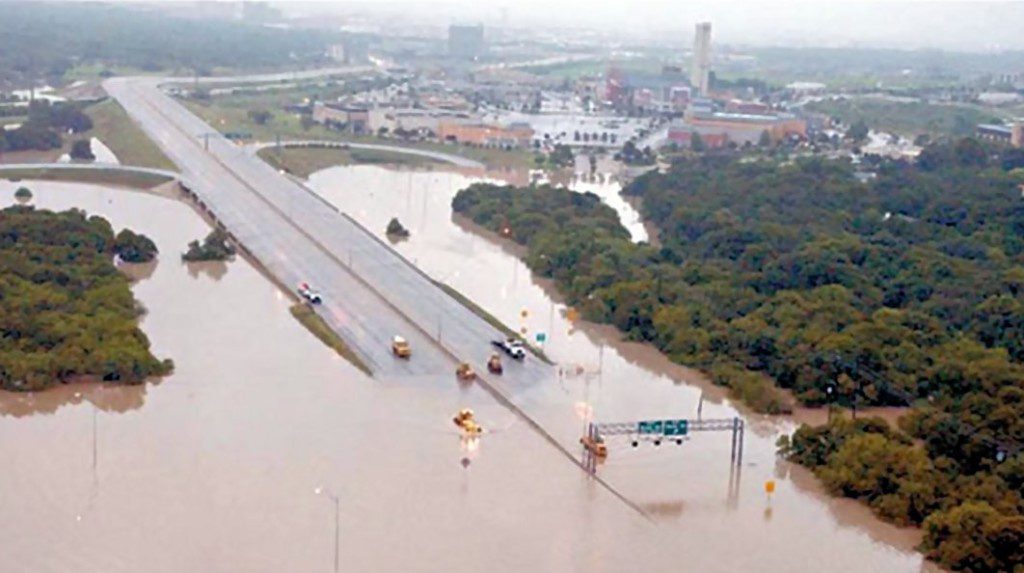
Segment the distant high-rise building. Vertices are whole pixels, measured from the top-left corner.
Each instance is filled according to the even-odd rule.
[[[485,50],[484,35],[484,29],[483,25],[456,25],[454,24],[449,27],[448,38],[448,52],[452,57],[467,59],[475,59],[483,55]]]
[[[711,23],[706,22],[696,24],[693,52],[693,60],[691,72],[691,84],[699,96],[707,96],[709,91],[709,83],[711,67]]]

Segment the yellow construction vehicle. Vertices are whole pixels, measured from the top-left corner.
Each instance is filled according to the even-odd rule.
[[[473,410],[465,408],[458,411],[453,418],[453,423],[463,431],[464,435],[471,437],[480,435],[484,429],[475,421]]]
[[[476,379],[477,376],[475,372],[469,364],[465,362],[459,364],[456,370],[456,374],[459,380],[466,381],[470,381]]]
[[[495,374],[502,374],[503,370],[503,367],[500,356],[497,354],[492,354],[489,359],[487,363],[487,367],[489,372]]]
[[[608,450],[603,438],[601,436],[593,437],[586,435],[580,439],[580,443],[595,456],[602,459],[608,455]]]
[[[410,358],[411,354],[411,348],[407,340],[400,336],[394,336],[392,340],[392,351],[394,355],[400,358]]]

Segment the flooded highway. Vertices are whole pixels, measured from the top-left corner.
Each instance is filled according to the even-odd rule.
[[[156,264],[132,269],[135,295],[148,310],[141,323],[158,356],[173,358],[176,372],[159,382],[135,387],[69,385],[39,394],[0,393],[0,552],[4,571],[334,571],[336,524],[339,560],[345,571],[680,571],[929,571],[913,548],[917,533],[881,524],[855,502],[828,499],[804,471],[774,458],[774,441],[792,423],[750,417],[743,466],[730,472],[728,434],[699,434],[680,447],[611,443],[611,455],[597,472],[644,510],[646,518],[615,498],[479,388],[416,378],[382,381],[370,379],[322,345],[289,315],[290,299],[243,258],[219,265],[185,265],[178,255],[210,229],[186,204],[156,195],[67,183],[0,181],[0,203],[9,204],[18,185],[31,187],[34,205],[54,209],[81,208],[151,237],[162,251]],[[451,196],[476,177],[445,171],[402,171],[373,166],[328,169],[311,177],[310,186],[381,236],[390,217],[397,216],[413,235],[395,247],[435,278],[450,284],[514,328],[548,335],[545,350],[563,369],[557,385],[531,389],[533,402],[556,404],[549,415],[583,426],[586,419],[625,421],[645,417],[697,417],[713,418],[735,416],[736,408],[697,374],[669,363],[648,347],[621,343],[608,328],[569,323],[551,287],[533,278],[511,249],[450,216]],[[471,444],[461,440],[449,418],[459,407],[471,407],[491,433]],[[615,184],[595,184],[594,192],[615,194]],[[770,500],[763,489],[769,478],[779,483]]]

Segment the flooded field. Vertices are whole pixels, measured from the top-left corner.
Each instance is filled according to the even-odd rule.
[[[917,571],[926,568],[912,548],[917,534],[880,524],[855,503],[825,497],[806,473],[775,459],[773,442],[791,423],[751,418],[743,467],[730,473],[728,434],[698,435],[681,447],[612,444],[611,457],[597,471],[645,511],[645,518],[595,484],[581,470],[478,388],[413,380],[384,383],[368,378],[321,344],[289,315],[290,299],[243,258],[221,265],[191,266],[179,260],[188,242],[206,235],[208,227],[187,205],[158,196],[86,185],[0,182],[0,204],[10,204],[18,184],[32,187],[35,205],[52,209],[81,208],[153,237],[161,252],[157,264],[131,270],[139,279],[132,290],[147,310],[142,325],[158,356],[174,359],[176,372],[159,382],[137,387],[70,385],[36,395],[0,393],[0,552],[4,571],[335,571],[335,495],[338,502],[338,554],[345,571],[681,571]],[[506,248],[451,218],[449,200],[471,178],[442,171],[394,171],[379,167],[345,167],[315,174],[310,184],[377,233],[396,214],[413,234],[396,247],[435,277],[454,286],[513,327],[550,336],[545,349],[564,369],[559,385],[534,390],[537,403],[578,404],[573,412],[552,411],[582,425],[587,414],[605,422],[651,416],[695,417],[703,393],[703,417],[733,417],[736,408],[696,374],[668,363],[647,347],[619,343],[611,330],[568,323],[561,303]],[[474,407],[482,423],[498,431],[475,443],[461,442],[449,419],[459,407]],[[778,480],[778,490],[769,501],[762,487],[766,479]]]

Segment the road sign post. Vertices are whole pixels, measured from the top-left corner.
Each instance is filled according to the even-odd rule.
[[[664,439],[670,439],[680,443],[693,432],[723,431],[732,432],[731,456],[732,462],[739,466],[742,462],[743,442],[745,426],[745,421],[737,417],[720,419],[678,419],[646,420],[634,422],[606,423],[597,423],[592,425],[600,435],[609,437],[618,436],[629,436],[635,448],[641,438],[648,439],[657,445]]]

